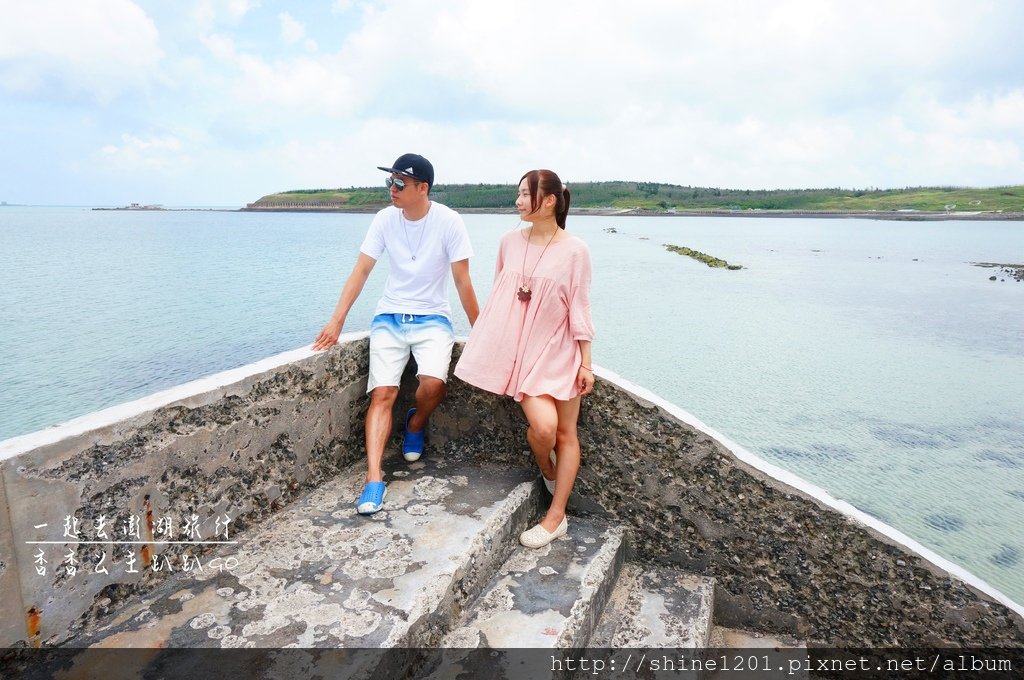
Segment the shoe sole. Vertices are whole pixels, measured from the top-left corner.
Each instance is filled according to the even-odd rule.
[[[364,515],[373,514],[381,510],[383,506],[383,502],[387,494],[387,490],[386,488],[381,498],[381,502],[377,504],[370,502],[357,505],[357,512]]]

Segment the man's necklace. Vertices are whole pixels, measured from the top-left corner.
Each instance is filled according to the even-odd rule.
[[[425,230],[425,224],[421,229],[415,251],[411,245],[411,241],[409,237],[406,219],[404,215],[404,209],[400,209],[400,217],[408,246],[411,253],[412,253],[411,258],[414,262],[417,259],[416,256],[422,243],[423,233]]]
[[[529,285],[529,281],[531,281],[536,270],[548,247],[551,243],[558,230],[556,227],[537,260],[534,265],[529,277],[526,276],[526,264],[527,256],[531,242],[533,230],[533,224],[531,224],[530,233],[527,239],[527,245],[524,250],[523,267],[523,275],[524,281],[517,291],[517,296],[520,301],[526,302],[530,300],[532,295],[532,291]]]

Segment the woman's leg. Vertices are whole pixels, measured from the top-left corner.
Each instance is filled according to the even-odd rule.
[[[555,399],[546,395],[524,397],[520,404],[529,424],[527,439],[542,474],[549,479],[555,479],[555,471],[550,460],[550,452],[555,448],[558,428],[558,413]]]
[[[548,395],[524,398],[521,405],[529,423],[527,438],[538,465],[545,477],[556,480],[556,487],[550,507],[540,524],[549,532],[554,532],[564,518],[567,503],[578,471],[580,460],[580,450],[577,432],[577,423],[580,406],[580,397],[567,401],[558,401]],[[557,458],[557,470],[553,470],[549,456],[553,447]]]
[[[556,482],[555,490],[549,510],[540,524],[549,532],[553,532],[565,517],[567,504],[579,469],[581,456],[577,430],[577,422],[580,409],[580,396],[568,401],[555,401],[557,420],[555,450],[557,459]]]

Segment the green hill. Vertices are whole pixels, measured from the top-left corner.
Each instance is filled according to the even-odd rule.
[[[1024,185],[989,188],[943,187],[923,187],[896,189],[866,189],[738,190],[651,183],[614,181],[570,184],[573,208],[606,209],[642,209],[658,211],[737,210],[833,211],[838,212],[915,210],[933,212],[988,211],[1024,212]],[[352,187],[347,189],[296,190],[267,195],[246,207],[257,210],[375,210],[389,204],[387,190],[383,187]],[[513,209],[516,194],[514,184],[452,184],[435,186],[431,197],[455,209]]]

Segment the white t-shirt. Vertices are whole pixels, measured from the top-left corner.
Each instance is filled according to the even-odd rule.
[[[446,206],[432,201],[425,217],[415,222],[405,219],[400,209],[392,205],[376,213],[359,251],[376,260],[386,251],[389,258],[389,272],[383,292],[375,313],[439,314],[451,319],[451,309],[448,300],[448,282],[451,263],[472,257],[473,252],[466,227],[460,215]]]

